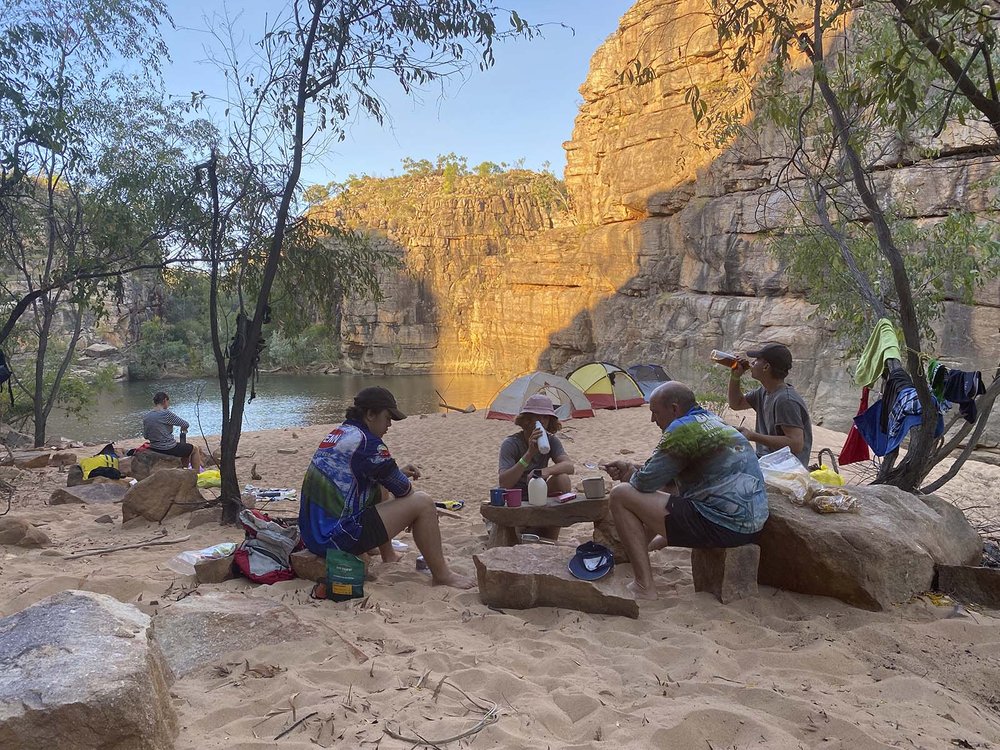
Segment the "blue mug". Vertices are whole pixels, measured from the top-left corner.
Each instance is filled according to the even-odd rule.
[[[505,495],[504,497],[505,490],[502,488],[494,488],[490,490],[490,504],[494,506],[505,506]]]

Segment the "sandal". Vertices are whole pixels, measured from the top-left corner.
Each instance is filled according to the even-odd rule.
[[[309,598],[316,600],[327,600],[328,598],[326,594],[326,584],[321,582],[320,583],[316,583],[309,593]],[[317,595],[318,591],[322,591],[322,595]]]

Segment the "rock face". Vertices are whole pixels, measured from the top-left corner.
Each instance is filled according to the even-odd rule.
[[[842,513],[820,514],[808,508],[794,506],[780,494],[769,491],[770,515],[759,540],[760,552],[759,583],[802,593],[832,597],[865,609],[882,610],[932,588],[936,565],[970,565],[982,558],[982,541],[959,509],[932,495],[914,496],[889,486],[850,487],[850,492],[859,498],[861,514]]]
[[[709,148],[696,130],[685,95],[693,82],[704,92],[727,90],[732,81],[706,15],[709,3],[640,0],[622,17],[619,29],[593,54],[589,75],[580,90],[583,100],[567,150],[566,185],[573,211],[550,209],[532,191],[501,187],[485,195],[448,193],[431,180],[422,194],[408,197],[409,213],[403,214],[361,194],[338,208],[379,238],[402,260],[404,270],[383,275],[383,302],[345,304],[341,325],[344,357],[356,370],[494,373],[503,377],[541,368],[562,374],[592,358],[627,365],[645,361],[662,364],[672,376],[707,390],[706,368],[709,350],[739,348],[770,339],[788,344],[796,358],[791,380],[806,398],[815,422],[835,428],[846,428],[859,400],[831,331],[787,280],[769,248],[773,232],[792,223],[771,188],[780,161],[751,147]],[[997,170],[993,157],[966,152],[978,139],[973,129],[949,127],[933,145],[943,155],[927,159],[921,142],[907,145],[877,175],[879,194],[904,198],[918,224],[932,224],[954,207],[987,207],[987,178]],[[974,307],[948,303],[936,353],[966,370],[993,366],[992,353],[1000,349],[1000,283],[981,290]],[[654,63],[654,80],[641,86],[621,81],[619,74],[637,59]]]
[[[161,652],[151,638],[150,618],[136,608],[104,595],[79,591],[64,591],[0,621],[0,747],[11,750],[54,748],[65,750],[171,750],[178,729],[169,691],[169,674]]]
[[[638,604],[624,590],[624,580],[613,571],[604,578],[592,582],[577,579],[570,574],[567,564],[573,552],[569,548],[530,544],[513,547],[499,547],[487,550],[474,556],[481,601],[491,606],[518,609],[547,606],[558,607],[599,614],[620,615],[633,618],[638,618]]]
[[[114,482],[82,484],[66,488],[57,488],[52,494],[49,501],[49,505],[70,504],[74,503],[85,504],[106,504],[122,502],[129,488],[127,485]]]
[[[133,455],[129,466],[131,476],[141,481],[155,472],[165,469],[182,468],[181,459],[149,450],[140,451]]]
[[[207,666],[230,651],[243,651],[265,643],[275,643],[305,638],[314,634],[313,630],[301,622],[287,606],[264,598],[253,597],[240,593],[215,592],[202,594],[197,592],[159,612],[154,619],[155,638],[163,650],[170,668],[176,676],[180,677]]]
[[[169,517],[191,512],[205,505],[205,501],[197,487],[197,476],[194,471],[183,469],[164,469],[149,476],[131,487],[124,495],[122,509],[124,522],[139,516],[151,521],[159,522]]]

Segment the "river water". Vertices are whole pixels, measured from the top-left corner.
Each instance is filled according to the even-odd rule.
[[[262,375],[257,387],[257,396],[246,408],[243,429],[249,431],[288,427],[339,423],[357,391],[366,386],[381,385],[392,391],[405,414],[439,413],[437,390],[454,406],[464,408],[471,404],[482,410],[504,384],[492,376],[462,375],[363,376],[347,375]],[[221,433],[221,408],[217,381],[213,379],[174,379],[170,380],[118,383],[112,390],[101,395],[98,405],[76,419],[53,409],[47,431],[50,442],[60,437],[94,443],[141,436],[141,416],[152,407],[152,395],[161,389],[170,395],[172,410],[191,424],[190,435]]]

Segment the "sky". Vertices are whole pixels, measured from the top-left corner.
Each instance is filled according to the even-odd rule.
[[[444,100],[433,90],[416,102],[400,94],[389,99],[391,122],[382,127],[372,121],[355,121],[346,140],[304,167],[303,185],[340,181],[353,174],[384,176],[402,173],[401,161],[404,157],[433,160],[440,154],[454,153],[467,157],[470,167],[485,161],[513,163],[522,158],[527,168],[540,169],[546,164],[560,177],[566,164],[562,143],[570,138],[581,99],[578,89],[587,77],[591,55],[616,28],[621,17],[634,0],[511,0],[511,5],[530,23],[552,23],[543,30],[543,38],[504,44],[495,50],[496,66],[486,72],[472,71],[465,80],[450,83]],[[206,33],[207,19],[224,9],[224,0],[168,0],[169,11],[177,28],[164,30],[172,61],[164,70],[167,92],[187,100],[193,90],[222,91],[220,73],[207,59],[206,49],[217,43]],[[263,26],[264,9],[276,7],[271,3],[247,0],[239,24],[249,38],[256,38]]]

